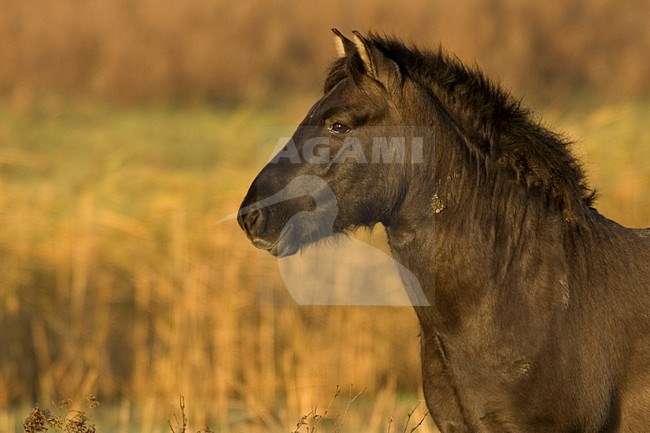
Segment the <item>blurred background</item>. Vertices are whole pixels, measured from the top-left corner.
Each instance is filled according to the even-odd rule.
[[[341,386],[318,431],[386,431],[393,416],[392,428],[399,432],[420,396],[417,320],[409,307],[298,307],[286,294],[274,258],[253,248],[233,221],[214,223],[236,210],[250,183],[278,139],[261,140],[259,130],[297,124],[320,93],[326,65],[336,57],[330,28],[390,33],[424,48],[441,45],[469,64],[474,63],[536,110],[545,124],[575,140],[574,151],[583,159],[592,186],[599,190],[598,210],[627,226],[650,226],[650,8],[645,0],[565,0],[554,2],[503,0],[328,2],[225,0],[104,0],[0,0],[0,369],[0,432],[22,431],[22,422],[34,404],[50,407],[67,398],[76,409],[93,393],[102,404],[90,414],[99,432],[170,432],[167,421],[178,415],[178,397],[184,395],[190,432],[208,425],[216,432],[265,432],[295,430],[297,420],[317,406],[321,415]],[[359,234],[364,241],[383,247],[382,232]],[[428,421],[418,431],[435,431]]]

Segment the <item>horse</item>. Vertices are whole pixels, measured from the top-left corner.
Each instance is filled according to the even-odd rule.
[[[542,125],[522,103],[486,77],[476,66],[469,67],[443,50],[420,50],[391,37],[355,32],[350,39],[333,28],[339,55],[328,68],[322,96],[312,107],[289,141],[255,178],[238,212],[238,222],[254,246],[278,257],[289,256],[325,238],[361,227],[384,225],[392,257],[406,269],[402,282],[411,297],[420,328],[423,389],[429,412],[441,432],[583,433],[650,432],[650,229],[629,229],[601,215],[594,207],[594,194],[577,159],[571,153],[570,142]]]

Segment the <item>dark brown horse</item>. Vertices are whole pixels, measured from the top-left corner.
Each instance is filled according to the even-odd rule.
[[[650,229],[627,229],[597,213],[580,167],[560,137],[536,123],[520,104],[477,72],[442,52],[426,52],[406,47],[397,40],[356,33],[351,41],[335,30],[340,56],[328,72],[323,97],[314,105],[289,142],[254,180],[237,219],[254,245],[280,257],[293,254],[303,246],[335,233],[380,223],[385,226],[393,256],[408,272],[402,280],[412,296],[421,328],[424,391],[429,409],[441,432],[532,432],[565,433],[650,432]]]

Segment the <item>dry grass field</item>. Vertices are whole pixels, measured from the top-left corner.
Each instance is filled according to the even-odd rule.
[[[455,2],[412,0],[407,5],[388,0],[377,0],[370,3],[333,0],[320,7],[298,0],[273,0],[261,5],[256,1],[208,0],[173,1],[169,0],[114,0],[82,2],[71,0],[0,0],[0,94],[21,108],[50,94],[102,98],[118,103],[257,100],[274,96],[278,89],[297,91],[313,90],[322,78],[322,71],[333,55],[331,26],[346,32],[371,29],[397,35],[416,44],[436,47],[438,43],[470,62],[474,61],[517,92],[549,101],[583,90],[616,97],[650,94],[650,26],[650,11],[645,0],[563,0],[555,2],[536,2],[528,0],[463,0]]]
[[[315,406],[324,407],[339,384],[344,391],[334,414],[344,413],[346,394],[364,391],[347,415],[347,426],[371,426],[367,431],[383,431],[391,415],[400,420],[419,397],[418,328],[410,308],[297,306],[284,289],[275,259],[251,247],[233,220],[214,224],[235,209],[260,164],[259,154],[270,151],[276,143],[260,144],[260,136],[272,124],[296,124],[301,114],[296,108],[268,112],[243,108],[228,110],[205,108],[138,108],[123,110],[94,106],[78,106],[59,110],[24,113],[0,111],[0,199],[2,203],[0,214],[0,345],[0,408],[39,402],[43,404],[65,398],[81,401],[93,393],[106,405],[96,410],[110,427],[136,425],[139,432],[165,431],[180,394],[186,398],[188,416],[196,430],[207,424],[216,431],[284,431]],[[547,122],[579,139],[574,149],[585,161],[592,182],[600,191],[599,209],[621,222],[633,226],[650,226],[650,200],[645,192],[650,182],[650,132],[647,127],[650,105],[627,103],[595,108],[547,109]],[[382,244],[382,232],[359,234],[363,240]]]
[[[628,226],[650,226],[650,78],[650,11],[643,0],[571,0],[549,3],[465,0],[454,4],[416,0],[407,8],[385,0],[368,5],[334,0],[327,8],[290,0],[277,0],[263,7],[253,1],[197,0],[181,3],[164,0],[87,2],[44,0],[0,1],[0,348],[0,432],[19,432],[36,403],[60,418],[86,407],[88,395],[96,395],[101,405],[87,412],[98,433],[167,432],[195,432],[207,426],[217,433],[250,432],[346,433],[351,432],[410,432],[425,413],[422,403],[409,418],[420,397],[418,330],[414,313],[407,307],[298,306],[284,286],[276,259],[251,247],[234,220],[216,223],[236,210],[252,179],[282,135],[290,134],[316,97],[325,65],[334,57],[330,27],[392,32],[420,45],[435,47],[438,41],[465,60],[474,60],[515,92],[536,104],[545,123],[576,140],[575,148],[600,196],[596,206],[606,215]],[[360,240],[385,249],[383,231],[357,233]],[[350,266],[323,271],[342,281],[359,258],[342,256]],[[435,432],[428,418],[417,429],[417,433]],[[183,395],[188,423],[184,426],[178,403]]]
[[[62,398],[82,399],[92,392],[105,402],[122,402],[144,432],[165,422],[180,394],[187,399],[189,418],[198,423],[217,422],[216,427],[241,427],[259,423],[262,432],[287,426],[314,405],[328,402],[337,384],[371,395],[389,390],[417,393],[417,330],[408,309],[371,311],[349,308],[297,307],[284,292],[275,261],[252,248],[233,221],[217,225],[215,221],[235,210],[256,168],[256,128],[278,118],[246,109],[236,111],[144,109],[120,111],[83,108],[73,112],[17,114],[5,111],[0,114],[2,211],[0,240],[1,328],[0,408],[27,401],[48,402]]]

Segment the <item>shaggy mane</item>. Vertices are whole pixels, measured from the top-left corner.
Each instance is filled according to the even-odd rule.
[[[586,209],[593,205],[595,192],[588,187],[583,170],[569,149],[571,142],[542,126],[521,103],[489,80],[478,68],[465,66],[458,58],[450,56],[440,48],[436,51],[422,51],[412,47],[408,47],[397,39],[370,34],[367,39],[398,65],[402,74],[430,91],[444,106],[450,115],[459,126],[474,154],[482,155],[501,169],[507,170],[530,190],[539,191],[569,219],[579,219]],[[363,69],[363,64],[358,55],[338,58],[330,67],[324,86],[326,92],[351,73],[353,69]]]

